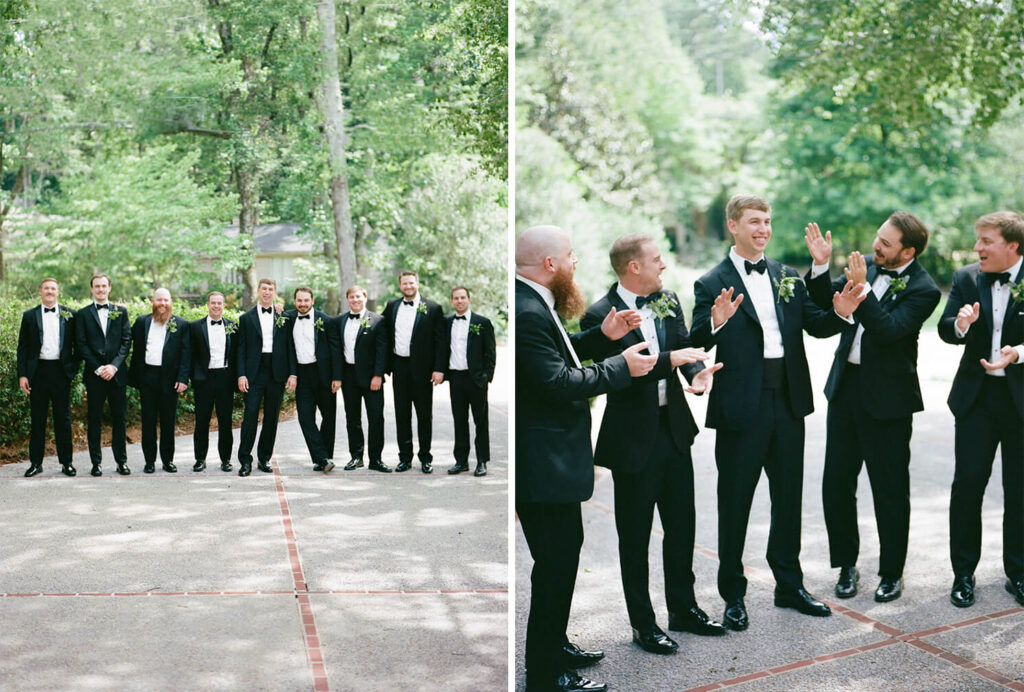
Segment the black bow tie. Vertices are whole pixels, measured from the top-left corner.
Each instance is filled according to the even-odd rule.
[[[412,301],[402,300],[403,304],[408,306],[412,306],[414,305],[414,301]]]
[[[465,320],[467,319],[465,315],[457,315],[453,318],[456,320]]]
[[[896,278],[899,276],[899,272],[892,270],[880,267],[878,270],[878,276],[886,275],[892,278]]]
[[[222,324],[222,320],[211,320],[210,323],[210,325],[220,325]]]
[[[300,320],[305,319],[309,319],[311,315],[307,314],[305,315],[300,315],[296,318]]]
[[[744,259],[744,266],[747,274],[750,275],[754,271],[764,275],[767,267],[765,259],[763,258],[754,264]]]
[[[358,314],[351,313],[347,316],[349,320],[358,320],[361,316]]]
[[[261,312],[267,314],[271,314],[273,311],[273,307],[261,307]]]
[[[56,307],[43,307],[44,313],[47,313],[56,312]]]
[[[105,310],[109,308],[109,304],[95,304],[95,306],[97,310],[101,310],[101,309]]]
[[[660,298],[661,294],[660,292],[656,292],[646,296],[638,296],[636,299],[636,304],[637,310],[656,301]]]
[[[1003,272],[1001,273],[985,273],[984,275],[986,280],[990,286],[996,283],[1010,283],[1010,272]]]

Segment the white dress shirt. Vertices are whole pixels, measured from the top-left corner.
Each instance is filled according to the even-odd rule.
[[[744,283],[746,300],[750,300],[754,308],[763,332],[763,358],[768,359],[776,359],[784,357],[784,350],[781,332],[776,313],[775,297],[772,291],[771,280],[767,268],[763,274],[755,271],[748,274],[744,266],[745,259],[738,254],[734,245],[730,252],[729,256]]]
[[[213,320],[208,315],[207,320],[207,330],[209,341],[209,347],[210,357],[208,367],[210,369],[217,369],[227,367],[226,340],[226,334],[223,317],[219,320],[220,324],[216,325],[212,324]]]
[[[654,315],[649,306],[645,304],[638,311],[642,318],[640,330],[648,346],[648,350],[651,355],[656,355],[660,354],[660,349]],[[636,310],[636,294],[623,287],[620,282],[617,286],[617,292],[629,310]],[[664,378],[658,381],[658,390],[659,406],[664,406],[668,404],[667,395],[667,382]]]
[[[1011,308],[1009,303],[1010,295],[1009,284],[993,282],[990,289],[992,293],[992,318],[993,326],[989,362],[994,362],[1001,357],[1002,341],[1002,329],[1007,310]],[[1018,258],[1017,262],[1008,269],[1011,281],[1017,276],[1020,271],[1024,258]],[[1014,346],[1018,356],[1017,360],[1013,365],[1024,365],[1024,344]],[[994,371],[985,370],[985,375],[1004,377],[1006,369],[1002,368]],[[968,331],[961,331],[954,321],[954,332],[962,339]],[[972,325],[967,325],[969,330]]]
[[[294,325],[292,332],[297,363],[303,365],[316,363],[314,325],[315,316],[312,309],[306,315],[296,314]]]
[[[416,312],[421,300],[418,294],[412,299],[413,305],[406,305],[404,296],[398,304],[395,321],[395,337],[394,353],[401,357],[409,357],[412,334],[416,316]]]
[[[60,356],[59,340],[60,328],[60,307],[56,304],[53,312],[46,312],[46,307],[41,305],[42,315],[42,340],[39,358],[41,360],[58,360]]]
[[[108,309],[98,309],[96,310],[104,337],[107,331],[110,308],[110,303],[95,303],[96,306],[103,305],[107,305]]]
[[[467,310],[464,316],[466,319],[459,319],[460,315],[456,315],[452,325],[451,334],[451,343],[449,367],[450,370],[466,371],[468,367],[467,351],[470,320],[472,315],[471,310]]]
[[[262,335],[262,354],[272,353],[273,349],[273,327],[277,316],[276,312],[272,306],[269,314],[265,312],[262,305],[257,305],[257,312],[260,323]]]
[[[580,361],[575,351],[571,341],[555,310],[555,299],[551,290],[535,282],[518,275],[515,278],[534,289],[542,298],[548,307],[552,317],[560,332],[576,367],[581,367]]]
[[[343,340],[343,347],[345,362],[351,365],[355,365],[355,345],[360,329],[362,328],[360,324],[366,313],[365,309],[358,314],[358,319],[346,318],[344,327]]]
[[[146,365],[157,366],[162,366],[162,354],[166,333],[166,323],[162,324],[151,318],[146,347],[145,360]]]

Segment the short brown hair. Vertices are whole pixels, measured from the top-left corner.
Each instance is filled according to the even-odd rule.
[[[1024,255],[1024,220],[1017,213],[1010,211],[999,211],[984,215],[975,222],[975,229],[985,227],[998,229],[1005,242],[1010,243],[1017,242],[1017,255]]]
[[[471,299],[471,295],[470,291],[467,287],[463,286],[456,286],[451,289],[450,297],[454,299],[454,292],[461,290],[466,291],[467,297]]]
[[[409,270],[403,270],[399,275],[399,280],[406,276],[412,276],[418,280],[418,275],[415,271]]]
[[[368,293],[366,289],[359,285],[353,285],[346,290],[346,298],[354,291],[363,292],[364,297],[368,297]]]
[[[647,234],[633,233],[621,237],[615,240],[609,252],[610,261],[613,269],[618,276],[623,276],[626,272],[630,261],[638,259],[643,245],[654,242],[653,238]]]
[[[48,277],[43,279],[40,283],[39,287],[41,288],[45,283],[50,282],[56,283],[59,289],[60,284],[59,283],[56,279],[51,277]]]
[[[208,294],[207,298],[207,302],[209,302],[210,298],[211,298],[216,295],[219,295],[222,299],[226,300],[224,294],[219,291],[212,291]]]
[[[300,286],[295,289],[293,293],[293,299],[296,298],[299,292],[304,292],[309,294],[311,301],[314,297],[314,294],[311,288],[303,286]]]
[[[103,273],[98,273],[91,276],[90,282],[90,287],[93,286],[96,279],[103,278],[107,279],[108,285],[112,285],[112,282],[109,276]]]
[[[901,244],[904,248],[909,247],[914,249],[916,258],[920,257],[927,245],[929,237],[929,232],[927,228],[914,214],[902,211],[896,211],[886,220],[901,232]]]
[[[258,287],[264,284],[272,285],[276,291],[277,287],[276,279],[271,278],[260,278],[258,281]]]
[[[738,221],[742,216],[744,211],[748,209],[771,213],[771,207],[767,200],[759,196],[746,194],[740,194],[732,197],[727,204],[726,209],[726,218],[729,220]]]

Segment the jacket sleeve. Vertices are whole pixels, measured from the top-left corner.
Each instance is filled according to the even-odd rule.
[[[75,338],[77,349],[79,354],[85,362],[88,372],[94,372],[102,365],[99,361],[99,357],[88,342],[87,330],[84,323],[75,330]]]
[[[830,296],[827,310],[817,306],[809,293],[806,285],[801,281],[797,281],[794,287],[793,299],[799,298],[801,300],[802,324],[804,331],[816,338],[827,338],[840,332],[851,324],[838,316],[833,309]],[[799,279],[799,274],[794,270],[788,267],[784,267],[783,276],[787,278],[793,277]]]
[[[180,360],[177,375],[175,382],[188,384],[190,377],[191,361],[192,357],[191,334],[190,324],[186,321],[182,319],[179,326],[179,332],[185,332],[181,334],[181,349]],[[185,330],[180,328],[183,323]],[[178,319],[173,317],[171,319]]]
[[[373,372],[374,377],[378,376],[382,377],[390,371],[388,367],[390,352],[389,348],[390,342],[388,335],[387,320],[383,319],[379,320],[371,331],[371,335],[375,341],[375,360]]]
[[[719,332],[712,334],[712,326],[711,309],[714,303],[715,297],[702,279],[698,279],[694,284],[695,303],[690,334],[690,338],[693,346],[709,349],[715,346]],[[728,321],[722,328],[728,329]]]
[[[324,332],[327,336],[329,357],[331,358],[331,376],[333,381],[340,381],[342,378],[342,370],[343,354],[341,350],[341,336],[340,338],[341,320],[337,317],[331,318],[325,316],[325,327]]]
[[[933,285],[923,285],[920,289],[908,290],[900,299],[899,303],[890,311],[883,310],[881,304],[875,296],[873,291],[869,291],[866,298],[859,307],[855,315],[866,330],[870,332],[874,341],[881,345],[890,344],[918,331],[937,306],[941,297],[940,291]]]
[[[434,313],[433,335],[434,343],[434,354],[435,354],[433,371],[442,373],[446,372],[449,361],[449,335],[447,327],[447,322],[439,305],[433,307]]]
[[[237,338],[236,363],[236,374],[238,378],[247,377],[246,370],[246,355],[248,347],[248,331],[244,312],[239,318],[236,334]]]
[[[112,365],[120,371],[124,365],[128,357],[131,347],[131,334],[129,326],[127,310],[121,310],[118,320],[121,326],[121,339],[118,352],[111,362]]]
[[[390,374],[393,368],[393,352],[394,346],[393,339],[392,316],[394,301],[386,304],[382,314],[382,324],[381,328],[385,335],[384,362],[385,373]]]
[[[30,359],[29,346],[31,324],[32,320],[27,313],[23,313],[19,331],[16,356],[17,364],[17,377],[27,377],[28,360]]]
[[[485,318],[483,321],[481,330],[482,344],[483,368],[488,382],[492,382],[496,365],[496,342],[494,328],[490,320]]]
[[[955,332],[955,323],[960,309],[966,302],[961,284],[964,274],[958,271],[954,275],[951,290],[944,310],[938,325],[938,333],[941,339],[947,343],[954,344],[962,344],[966,342],[968,336],[958,337]]]

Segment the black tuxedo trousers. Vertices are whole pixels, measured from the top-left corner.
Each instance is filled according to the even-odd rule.
[[[363,459],[366,441],[362,427],[362,407],[365,403],[368,425],[369,461],[381,460],[384,446],[384,387],[374,392],[367,387],[363,388],[358,384],[355,365],[346,363],[343,367],[342,388],[349,451],[351,459]]]
[[[172,463],[175,450],[175,428],[178,394],[172,387],[168,387],[163,380],[161,366],[143,365],[142,377],[139,389],[141,412],[142,438],[141,443],[145,463],[155,463],[157,455],[157,425],[159,421],[159,455],[162,463]]]
[[[236,385],[229,368],[208,370],[207,377],[204,381],[194,381],[195,411],[194,454],[197,461],[205,461],[208,454],[210,421],[215,410],[218,424],[218,454],[221,462],[230,461],[233,445],[233,397]]]
[[[67,377],[63,363],[59,360],[39,360],[32,380],[30,393],[31,429],[29,452],[29,460],[32,465],[41,465],[45,451],[45,440],[47,420],[52,405],[55,443],[59,462],[65,466],[72,462],[72,442],[70,408],[70,392],[71,382]]]
[[[115,461],[119,463],[127,463],[126,412],[127,402],[125,385],[117,383],[117,379],[104,380],[90,371],[83,376],[86,388],[88,425],[87,430],[89,453],[92,465],[97,466],[101,465],[102,459],[101,431],[102,427],[102,415],[105,402],[109,401],[112,426],[111,448]]]
[[[872,494],[880,546],[879,576],[895,578],[902,576],[907,552],[910,514],[910,482],[909,473],[912,415],[882,420],[871,417],[871,393],[862,391],[859,366],[847,363],[838,386],[829,404],[827,416],[827,438],[822,490],[824,513],[829,540],[831,567],[855,566],[859,552],[856,491],[861,465],[866,465]]]
[[[336,424],[336,395],[332,393],[330,382],[322,379],[317,362],[298,365],[296,391],[296,411],[302,433],[312,461],[317,463],[333,458]],[[321,416],[321,423],[319,428],[316,423],[316,412],[319,408]]]
[[[411,462],[413,455],[412,428],[412,411],[415,406],[419,447],[418,457],[421,462],[432,462],[431,446],[432,436],[432,405],[433,385],[429,377],[416,377],[410,358],[394,356],[392,381],[400,462]]]
[[[470,449],[469,414],[472,409],[475,432],[475,453],[478,462],[489,462],[489,437],[487,391],[487,385],[477,386],[468,370],[452,370],[448,372],[451,406],[454,423],[454,456],[457,463],[468,464]]]
[[[259,410],[263,407],[263,420],[257,448],[257,460],[268,462],[273,454],[280,411],[283,398],[285,383],[273,379],[270,354],[265,354],[255,375],[248,375],[249,390],[245,395],[243,417],[238,455],[239,463],[252,464],[252,449],[255,444]]]

